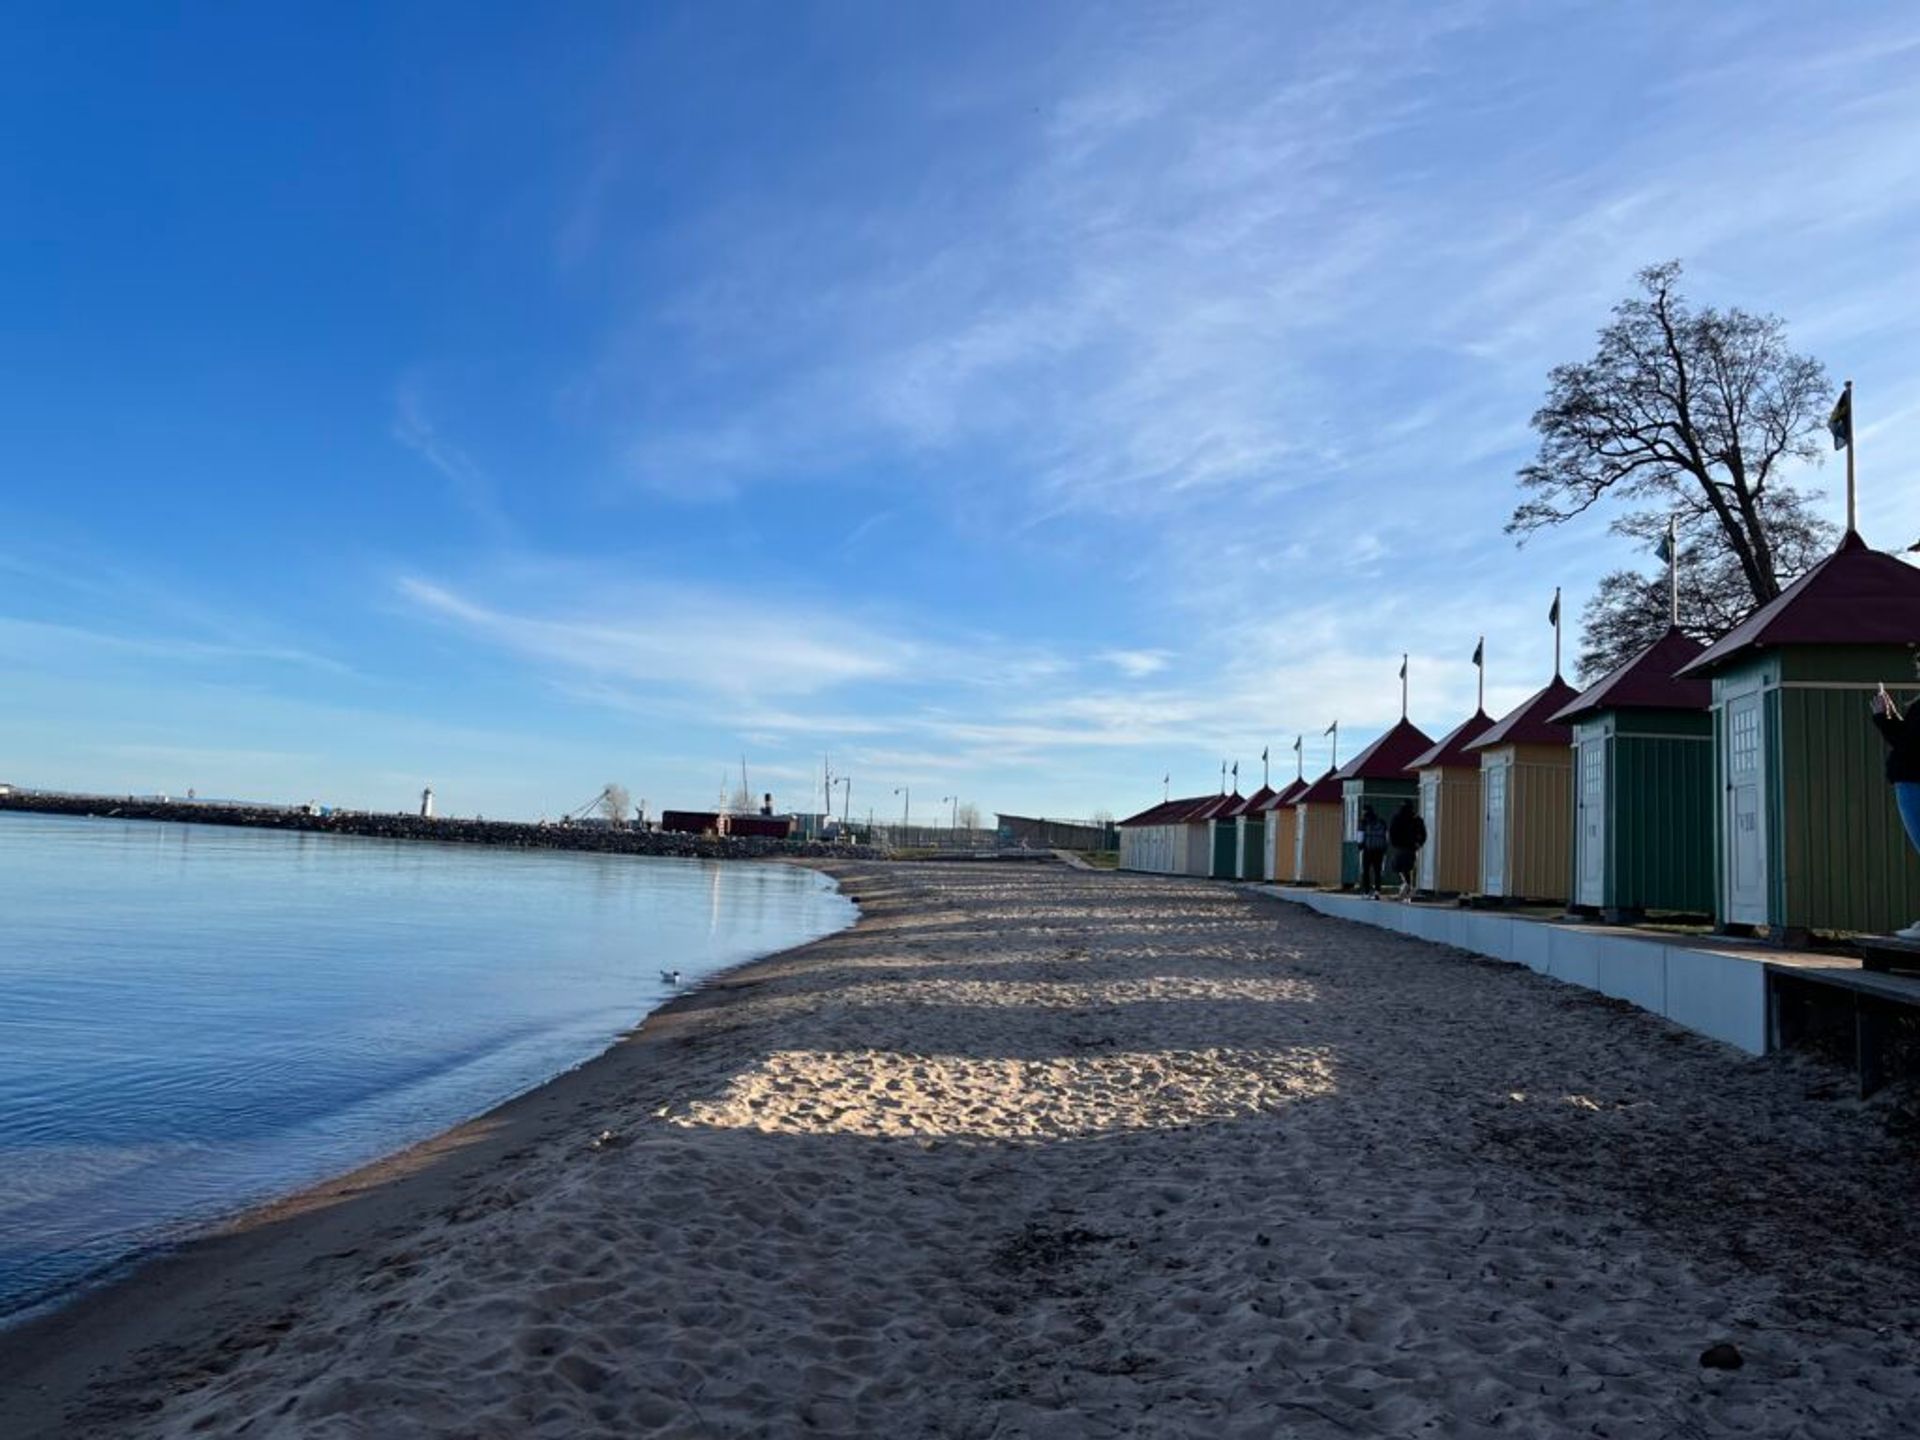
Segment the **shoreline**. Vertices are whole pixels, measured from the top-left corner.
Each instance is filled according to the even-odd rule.
[[[791,963],[816,947],[855,932],[866,922],[856,900],[854,924],[802,944],[739,962],[713,974],[646,1013],[597,1053],[508,1100],[404,1148],[224,1218],[178,1241],[129,1257],[0,1323],[0,1433],[12,1440],[65,1435],[78,1400],[102,1377],[127,1368],[135,1357],[179,1328],[175,1316],[232,1304],[235,1292],[254,1287],[276,1291],[262,1311],[285,1303],[287,1286],[325,1284],[373,1238],[399,1224],[426,1222],[451,1193],[546,1133],[562,1114],[590,1103],[682,1040],[688,1019],[712,1008],[714,992],[758,984],[754,971]],[[767,859],[824,874],[844,894],[843,866],[778,855]],[[248,1317],[222,1315],[223,1324]]]
[[[580,824],[423,817],[402,813],[344,811],[310,814],[298,809],[108,796],[16,793],[0,796],[0,813],[203,825],[298,834],[339,835],[381,840],[713,860],[807,859],[853,861],[879,859],[880,852],[872,847],[748,836],[697,835]]]

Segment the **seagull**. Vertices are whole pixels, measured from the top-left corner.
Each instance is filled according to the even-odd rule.
[[[661,980],[670,985],[678,985],[681,980],[681,972],[677,969],[660,971]]]

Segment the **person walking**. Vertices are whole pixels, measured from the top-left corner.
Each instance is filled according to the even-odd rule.
[[[1920,706],[1913,707],[1903,716],[1883,684],[1870,702],[1871,718],[1889,747],[1886,763],[1886,775],[1893,788],[1897,808],[1911,846],[1920,853]],[[1920,940],[1920,920],[1896,933],[1903,939]]]
[[[1358,839],[1361,853],[1360,892],[1365,895],[1379,896],[1383,865],[1388,845],[1388,828],[1370,805],[1363,806],[1360,818]]]
[[[1398,898],[1404,902],[1410,902],[1414,892],[1414,876],[1418,853],[1428,838],[1424,819],[1417,811],[1411,799],[1403,799],[1388,825],[1388,843],[1391,853],[1391,868],[1400,878]]]

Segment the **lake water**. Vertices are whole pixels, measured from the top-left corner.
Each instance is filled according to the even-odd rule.
[[[672,993],[659,971],[678,968],[685,982],[845,927],[855,910],[821,875],[787,866],[510,850],[0,812],[0,1315],[21,1310],[106,1267],[246,1206],[339,1172],[451,1126],[592,1057]]]

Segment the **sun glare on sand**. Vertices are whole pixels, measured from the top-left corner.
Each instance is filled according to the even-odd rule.
[[[745,1129],[776,1133],[1035,1141],[1219,1122],[1263,1113],[1334,1089],[1332,1064],[1316,1049],[1277,1051],[1157,1051],[1030,1059],[904,1054],[885,1051],[778,1051],[735,1079],[717,1100],[693,1102],[671,1120],[680,1126]]]

